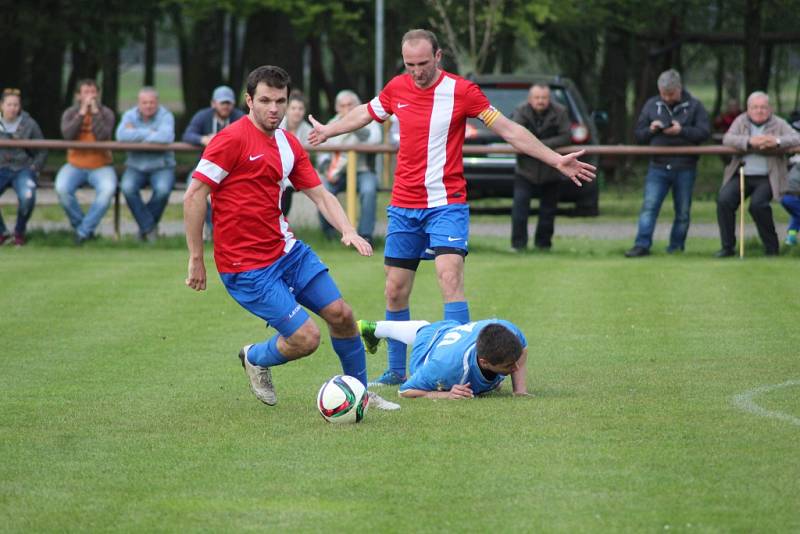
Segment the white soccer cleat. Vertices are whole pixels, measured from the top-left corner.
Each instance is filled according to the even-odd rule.
[[[389,411],[399,410],[401,407],[399,404],[389,401],[383,398],[376,393],[372,391],[368,391],[369,401],[369,406],[377,409]]]
[[[271,372],[269,368],[255,365],[249,362],[247,358],[247,352],[253,344],[244,346],[240,351],[238,355],[241,361],[243,367],[249,379],[251,390],[260,401],[268,405],[273,406],[277,403],[277,399],[271,377]]]

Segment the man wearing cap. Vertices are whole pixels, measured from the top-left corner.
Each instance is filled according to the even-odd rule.
[[[234,92],[229,86],[218,86],[213,92],[210,107],[199,110],[192,118],[182,137],[182,141],[191,144],[205,147],[215,135],[227,126],[244,116],[244,112],[235,106],[236,100]],[[206,227],[205,236],[211,236],[211,210],[207,208]],[[187,178],[187,186],[191,179],[191,173]]]

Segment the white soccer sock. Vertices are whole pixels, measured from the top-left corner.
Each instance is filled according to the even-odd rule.
[[[408,345],[411,345],[416,337],[417,331],[423,327],[431,324],[426,321],[384,321],[376,321],[375,335],[379,338],[388,338],[399,341]]]

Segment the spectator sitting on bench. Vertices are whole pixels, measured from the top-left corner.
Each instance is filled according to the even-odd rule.
[[[14,147],[0,148],[0,195],[9,187],[14,187],[18,200],[18,208],[13,240],[15,246],[23,246],[26,241],[26,227],[35,205],[36,197],[36,177],[43,166],[48,151]],[[38,124],[29,114],[21,110],[21,94],[19,89],[4,89],[0,103],[0,138],[11,139],[42,139],[42,133]],[[0,214],[0,244],[4,244],[11,236]]]
[[[139,227],[139,237],[143,242],[156,240],[158,224],[165,209],[175,182],[175,157],[173,151],[129,151],[127,155],[126,168],[121,181],[121,190],[132,213]],[[175,140],[174,115],[163,106],[159,105],[158,91],[152,87],[144,87],[138,92],[138,104],[124,113],[116,132],[117,140],[124,142],[157,143],[169,144]],[[149,183],[152,190],[152,194],[147,204],[142,201],[141,190]]]
[[[112,164],[112,156],[110,150],[94,149],[69,149],[67,153],[67,162],[58,171],[55,182],[55,189],[61,204],[75,233],[75,241],[78,245],[94,237],[95,230],[111,203],[117,187],[117,177]],[[64,139],[85,142],[105,141],[110,140],[115,121],[115,116],[111,109],[100,104],[98,86],[94,79],[82,79],[77,82],[75,96],[77,102],[63,113],[61,121],[61,129]],[[76,189],[87,183],[96,190],[96,196],[87,213],[84,213],[76,197]]]
[[[199,110],[193,116],[182,137],[183,142],[205,147],[218,132],[245,115],[243,111],[235,107],[236,99],[234,92],[230,87],[222,85],[213,90],[210,107]],[[211,210],[210,203],[207,207],[204,236],[209,241],[212,231]],[[191,181],[194,168],[187,178],[187,189]]]

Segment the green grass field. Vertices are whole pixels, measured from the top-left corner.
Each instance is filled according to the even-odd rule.
[[[619,257],[628,242],[559,239],[553,254],[505,254],[506,243],[476,238],[466,271],[473,318],[505,317],[520,325],[530,341],[528,378],[534,397],[513,399],[508,390],[472,401],[400,400],[401,412],[369,412],[361,425],[341,427],[324,422],[313,406],[317,388],[340,368],[327,338],[314,356],[274,370],[279,403],[274,409],[260,404],[251,394],[236,355],[240,346],[272,334],[230,299],[213,273],[207,293],[195,293],[182,286],[186,256],[179,238],[166,239],[156,248],[100,240],[78,250],[52,237],[20,249],[0,248],[0,307],[2,314],[0,377],[0,530],[20,532],[94,530],[151,531],[497,531],[621,531],[782,532],[800,530],[800,366],[797,329],[797,257],[716,261],[708,258],[717,241],[696,239],[687,255],[632,261]],[[366,259],[311,237],[358,316],[380,318],[383,312],[381,258]],[[415,318],[440,318],[441,304],[430,264],[420,270],[411,306]],[[370,376],[383,371],[385,351],[369,359]],[[737,408],[736,395],[745,395],[750,403]],[[384,388],[383,394],[395,400],[395,388]]]

